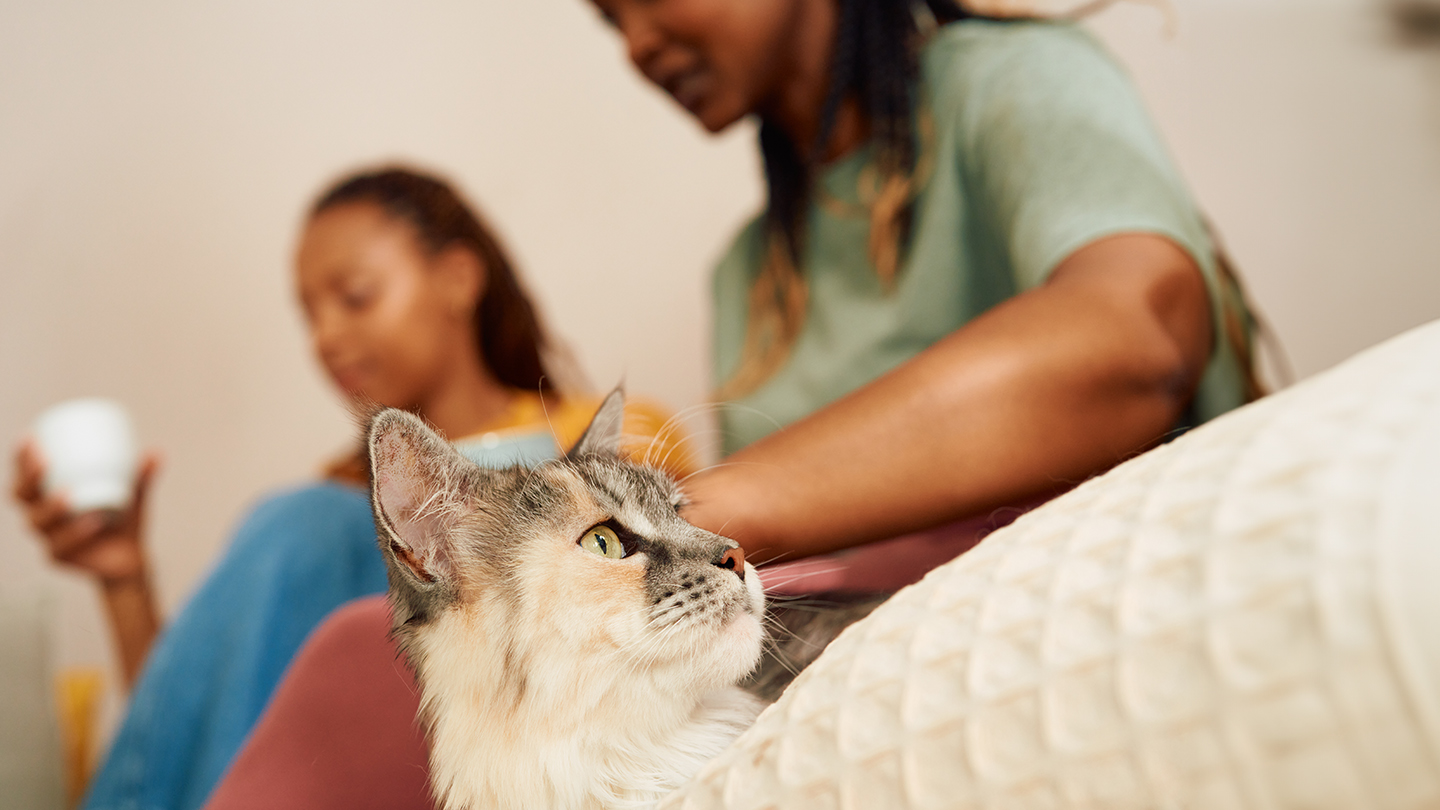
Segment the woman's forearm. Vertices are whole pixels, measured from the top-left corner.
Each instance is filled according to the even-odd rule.
[[[159,617],[147,572],[143,570],[135,576],[101,583],[104,601],[116,642],[124,685],[127,690],[133,687],[150,648],[160,628]]]
[[[1192,259],[1171,242],[1157,236],[1129,235],[1106,239],[1081,250],[1057,268],[1047,284],[996,307],[890,373],[837,402],[729,457],[726,462],[687,481],[687,517],[698,525],[737,538],[756,559],[822,553],[947,522],[1067,488],[1156,442],[1176,421],[1194,390],[1210,348],[1209,310],[1203,281]]]

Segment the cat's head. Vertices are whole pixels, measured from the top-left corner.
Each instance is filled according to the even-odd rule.
[[[702,688],[733,684],[753,668],[761,652],[763,595],[755,573],[734,541],[695,527],[678,516],[683,497],[675,482],[658,469],[627,462],[618,454],[624,397],[617,391],[607,398],[578,444],[562,458],[536,467],[489,470],[469,461],[416,417],[399,410],[386,410],[373,417],[368,433],[373,505],[380,545],[388,566],[396,636],[424,681],[437,670],[475,667],[519,690],[562,686],[535,681],[550,678],[607,679],[602,675],[635,674],[665,675],[652,680]]]

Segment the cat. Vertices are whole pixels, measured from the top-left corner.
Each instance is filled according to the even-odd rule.
[[[764,595],[755,571],[736,542],[697,528],[678,516],[684,498],[674,481],[658,470],[623,460],[618,451],[625,398],[618,389],[607,397],[580,440],[564,457],[535,467],[492,470],[473,464],[411,413],[390,409],[373,416],[367,434],[377,535],[388,569],[394,636],[416,674],[430,743],[431,787],[443,810],[572,809],[649,807],[684,782],[751,724],[765,704],[735,685],[754,669],[762,652]]]

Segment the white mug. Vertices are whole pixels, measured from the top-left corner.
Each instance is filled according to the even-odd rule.
[[[131,500],[139,461],[139,452],[133,430],[125,410],[118,402],[100,398],[86,398],[66,401],[51,407],[38,418],[34,427],[35,444],[45,468],[43,486],[47,493],[63,497],[71,510],[77,513],[103,509],[124,509]]]

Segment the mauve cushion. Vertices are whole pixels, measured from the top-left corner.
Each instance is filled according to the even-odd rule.
[[[331,614],[306,641],[246,743],[206,805],[207,810],[249,810],[256,808],[308,810],[382,808],[389,810],[431,810],[433,804],[428,789],[427,750],[422,729],[417,725],[418,691],[411,672],[388,635],[392,621],[384,597],[370,597],[348,603]]]

